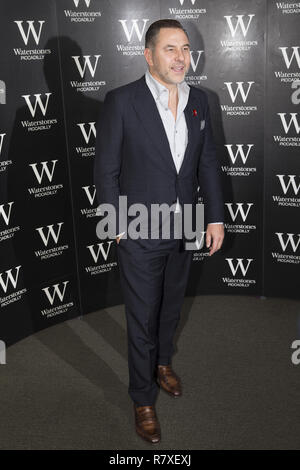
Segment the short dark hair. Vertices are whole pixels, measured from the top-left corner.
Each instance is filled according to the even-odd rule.
[[[173,19],[161,19],[152,23],[149,27],[145,35],[145,48],[148,48],[156,46],[155,45],[156,38],[158,34],[162,28],[172,28],[181,29],[188,37],[188,35],[182,24],[178,21]]]

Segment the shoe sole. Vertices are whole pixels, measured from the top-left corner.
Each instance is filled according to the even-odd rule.
[[[142,438],[148,443],[154,445],[152,444],[156,444],[160,443],[161,439],[158,439],[160,440],[154,442],[145,437],[145,436],[140,430],[139,432],[139,428],[135,427],[136,432],[138,436]]]

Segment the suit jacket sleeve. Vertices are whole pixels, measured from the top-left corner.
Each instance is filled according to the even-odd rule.
[[[209,107],[206,94],[205,96],[206,105],[205,108],[205,116],[204,139],[202,154],[201,153],[198,169],[198,182],[200,186],[200,193],[202,194],[204,202],[204,216],[205,224],[216,222],[224,222],[224,206],[222,190],[221,172],[220,165],[217,158],[216,149],[213,136]]]
[[[108,92],[104,101],[103,109],[97,123],[96,150],[94,169],[94,182],[96,189],[96,196],[99,204],[110,204],[114,207],[116,217],[109,218],[109,237],[114,238],[119,231],[118,217],[119,209],[119,196],[120,192],[119,185],[119,177],[121,166],[123,131],[122,113],[119,105],[113,92]]]

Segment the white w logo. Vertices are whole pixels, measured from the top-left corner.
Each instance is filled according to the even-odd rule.
[[[195,243],[197,250],[198,250],[203,247],[204,241],[204,236],[206,232],[204,231],[200,232],[201,233],[201,237],[198,241],[197,237]]]
[[[37,167],[38,163],[30,164],[28,165],[31,166],[40,185],[43,178],[44,172],[45,172],[50,182],[52,181],[53,176],[56,163],[59,160],[51,160],[52,164],[52,169],[51,174],[48,168],[48,161],[40,162],[41,166],[42,164],[42,168],[41,172],[38,172]]]
[[[179,0],[181,5],[183,5],[183,4],[185,0]],[[194,5],[195,4],[195,0],[191,0],[192,4]]]
[[[15,202],[10,202],[8,203],[9,207],[8,214],[4,211],[4,204],[0,205],[0,216],[1,214],[7,226],[9,223],[11,212],[12,204]]]
[[[284,194],[286,194],[287,193],[290,186],[292,186],[293,189],[296,196],[298,194],[300,187],[300,182],[298,186],[297,185],[295,180],[296,176],[297,175],[288,175],[289,179],[288,183],[286,185],[284,178],[287,175],[275,175],[277,176],[279,180]]]
[[[253,203],[247,203],[248,208],[246,213],[243,208],[244,203],[236,203],[237,207],[236,211],[234,212],[232,208],[233,203],[225,203],[228,209],[230,214],[233,221],[234,222],[238,215],[239,214],[241,215],[243,222],[245,222],[248,216],[251,206],[253,206]]]
[[[276,235],[277,235],[281,245],[282,251],[285,251],[290,243],[291,247],[292,245],[293,252],[296,252],[300,243],[300,234],[298,234],[298,238],[297,243],[295,243],[294,236],[296,234],[288,233],[287,234],[287,239],[285,242],[283,238],[283,233],[277,233],[276,231]]]
[[[238,156],[240,156],[244,164],[246,164],[247,159],[249,155],[251,148],[255,145],[253,144],[247,144],[248,149],[246,155],[244,151],[244,145],[246,144],[235,144],[237,148],[235,155],[232,149],[233,144],[225,144],[226,147],[229,155],[233,164],[235,164],[236,160],[237,160]]]
[[[4,140],[4,136],[5,138],[6,133],[2,133],[4,134],[0,134],[0,154],[1,156],[3,142]]]
[[[87,65],[90,72],[92,77],[94,77],[98,62],[100,56],[102,55],[94,55],[95,59],[95,62],[94,67],[92,67],[90,59],[91,56],[89,55],[85,55],[84,58],[84,66],[82,67],[80,63],[79,58],[81,56],[72,56],[76,64],[78,70],[81,77],[82,79],[84,76]]]
[[[95,138],[96,136],[96,132],[95,123],[97,122],[89,122],[89,132],[87,133],[85,129],[85,127],[86,123],[79,123],[77,124],[80,128],[85,141],[88,145],[89,144],[90,137],[92,132]]]
[[[146,24],[149,20],[150,19],[143,19],[143,27],[141,32],[137,23],[140,20],[136,19],[132,19],[134,20],[131,20],[132,24],[131,31],[128,30],[127,25],[127,21],[130,21],[128,20],[117,20],[121,23],[128,42],[130,42],[134,32],[135,31],[138,38],[140,42],[141,42],[144,32]]]
[[[194,61],[193,54],[194,51],[190,51],[191,65],[194,72],[196,71],[199,61],[201,56],[204,51],[202,50],[198,50],[197,52],[198,54],[196,62]]]
[[[113,242],[114,241],[109,241],[108,243],[108,247],[106,253],[103,247],[103,244],[105,243],[98,243],[96,246],[98,246],[97,252],[95,252],[94,247],[95,245],[91,245],[87,246],[93,258],[95,263],[97,263],[99,256],[100,252],[101,252],[103,259],[106,261],[108,257],[111,246],[111,245]]]
[[[16,288],[19,272],[19,268],[20,270],[21,265],[20,265],[13,268],[17,270],[15,277],[13,277],[12,273],[12,269],[7,270],[6,273],[7,274],[5,284],[2,278],[3,273],[0,273],[0,284],[5,294],[7,292],[9,281],[13,286],[15,290]]]
[[[244,265],[244,261],[243,263],[244,258],[236,258],[237,260],[236,266],[233,265],[233,259],[235,258],[226,258],[226,260],[228,263],[232,272],[233,276],[235,276],[238,270],[239,269],[240,269],[243,275],[244,276],[245,276],[253,259],[247,259],[248,263],[246,267]]]
[[[74,2],[75,7],[77,8],[79,4],[79,1],[81,0],[73,0]],[[87,7],[91,6],[90,5],[90,0],[84,0]]]
[[[86,193],[87,196],[91,206],[92,205],[93,205],[95,199],[96,191],[95,185],[92,185],[93,189],[93,194],[91,194],[90,190],[90,186],[82,187],[82,188]]]
[[[244,103],[246,102],[250,89],[254,82],[253,81],[249,82],[248,80],[248,89],[246,93],[245,93],[243,84],[245,83],[243,82],[236,82],[237,86],[236,90],[237,91],[233,92],[232,85],[233,82],[224,82],[227,87],[229,93],[232,101],[234,103],[236,99],[238,94],[240,94],[242,98]]]
[[[26,46],[28,43],[30,33],[31,33],[37,45],[39,44],[40,37],[43,24],[46,21],[38,21],[40,25],[39,31],[37,35],[37,33],[34,26],[34,22],[33,20],[29,21],[25,21],[28,23],[27,34],[25,34],[24,29],[22,24],[23,20],[21,21],[14,21],[17,25],[18,27],[24,42]]]
[[[244,15],[235,15],[237,19],[236,23],[234,28],[232,21],[232,15],[228,16],[223,16],[226,18],[232,37],[234,37],[239,26],[242,31],[244,37],[245,37],[248,31],[251,22],[253,17],[256,15],[252,14],[248,14],[250,15],[246,15],[249,17],[247,27],[245,27],[244,21],[243,19]]]
[[[292,46],[292,49],[293,51],[290,58],[288,57],[287,52],[288,47],[279,47],[282,53],[287,69],[289,69],[290,66],[295,56],[298,67],[299,69],[300,67],[300,61],[299,46]]]
[[[286,134],[288,133],[292,123],[293,123],[297,134],[300,132],[300,128],[297,117],[296,117],[298,113],[289,113],[291,117],[289,123],[287,123],[285,116],[288,113],[276,113],[280,116],[283,127]]]
[[[56,234],[53,228],[54,224],[50,225],[47,226],[48,230],[48,233],[46,237],[44,234],[44,227],[41,227],[35,229],[39,232],[39,233],[45,246],[49,245],[48,244],[50,235],[51,235],[53,239],[56,244],[58,243],[59,235],[60,235],[61,227],[62,226],[64,222],[60,222],[62,223],[57,223],[58,227]]]
[[[38,104],[43,115],[45,116],[47,110],[49,99],[49,98],[52,93],[45,93],[46,97],[47,97],[46,100],[45,106],[41,100],[41,94],[34,94],[35,98],[35,103],[34,107],[32,106],[30,98],[31,95],[22,95],[23,99],[24,98],[31,113],[32,117],[36,117],[35,116],[37,105]]]
[[[53,305],[56,294],[58,296],[61,302],[62,302],[65,294],[66,285],[67,285],[69,281],[64,281],[63,284],[64,284],[63,291],[62,293],[59,287],[59,284],[52,285],[53,289],[54,288],[52,297],[49,291],[49,287],[41,289],[45,292],[45,293],[51,305]]]

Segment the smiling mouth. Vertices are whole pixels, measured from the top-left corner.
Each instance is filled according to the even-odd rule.
[[[171,67],[172,70],[177,73],[181,73],[184,72],[185,68],[184,65],[180,65],[182,66],[177,66]]]

